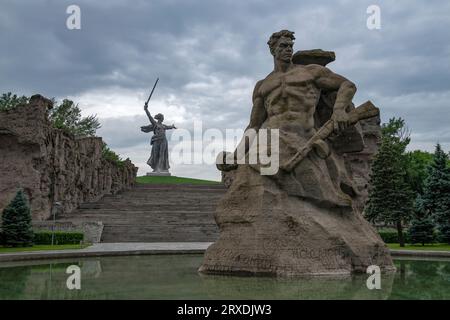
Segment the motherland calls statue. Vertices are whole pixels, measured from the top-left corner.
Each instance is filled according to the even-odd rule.
[[[260,164],[235,164],[239,158],[238,149],[250,150],[252,144],[262,145],[255,135],[249,134],[249,145],[244,138],[234,153],[219,156],[219,170],[235,170],[234,178],[225,196],[218,205],[215,218],[220,230],[219,239],[206,251],[203,263],[199,271],[206,273],[241,273],[275,275],[338,275],[365,272],[368,265],[377,265],[383,270],[395,270],[388,250],[376,231],[363,217],[357,204],[359,195],[346,159],[346,153],[361,151],[365,146],[358,121],[379,115],[379,111],[369,101],[357,108],[351,102],[357,88],[352,82],[323,66],[334,59],[334,54],[316,50],[294,56],[295,65],[293,61],[293,50],[294,32],[283,30],[273,34],[267,43],[274,58],[274,71],[256,84],[253,94],[253,107],[247,132],[256,132],[262,129],[279,129],[279,153],[280,170],[274,175],[260,175]],[[317,64],[307,62],[312,57]]]
[[[153,173],[147,173],[147,175],[170,176],[169,169],[168,142],[166,136],[165,131],[171,129],[176,129],[175,125],[168,126],[162,123],[164,119],[163,114],[159,113],[153,118],[148,110],[148,103],[152,95],[158,81],[157,79],[152,90],[150,95],[147,101],[144,106],[144,109],[149,119],[151,124],[146,126],[141,126],[141,131],[146,133],[153,132],[154,134],[151,139],[152,148],[150,157],[146,163],[153,169]]]

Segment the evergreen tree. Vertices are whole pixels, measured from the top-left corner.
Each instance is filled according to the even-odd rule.
[[[433,220],[429,217],[425,216],[423,217],[418,217],[413,219],[409,228],[408,232],[411,244],[421,243],[423,245],[426,243],[434,243],[434,225]]]
[[[405,241],[403,231],[403,225],[410,220],[413,209],[413,203],[414,195],[407,180],[407,160],[405,154],[405,150],[410,141],[409,134],[405,127],[404,120],[393,118],[388,121],[390,122],[382,126],[382,139],[380,148],[372,164],[372,172],[370,176],[370,184],[369,197],[367,205],[365,209],[365,215],[370,222],[382,222],[395,225],[397,229],[400,246],[404,246]]]
[[[434,240],[434,222],[424,209],[423,206],[423,201],[420,194],[416,200],[414,210],[415,214],[415,218],[413,219],[408,231],[409,236],[411,244],[420,243],[423,245],[426,243],[432,243]]]
[[[20,188],[12,202],[4,209],[2,216],[2,225],[4,241],[5,245],[13,246],[14,247],[22,245],[23,246],[32,245],[34,236],[31,221],[31,211],[23,192]]]
[[[425,210],[429,212],[437,224],[439,230],[443,241],[450,243],[450,168],[448,165],[448,155],[444,152],[439,144],[437,144],[431,165],[428,168],[428,176],[426,180],[425,179],[423,201]]]

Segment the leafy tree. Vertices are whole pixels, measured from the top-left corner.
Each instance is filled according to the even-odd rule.
[[[29,205],[22,190],[20,189],[12,201],[4,210],[2,216],[2,225],[4,241],[5,245],[13,246],[14,247],[22,245],[23,246],[32,245],[34,236],[31,221],[32,219]]]
[[[448,155],[444,152],[439,144],[437,143],[433,157],[433,161],[428,168],[428,176],[424,184],[424,190],[423,201],[424,207],[431,215],[436,222],[443,241],[450,243],[450,168],[448,165]]]
[[[414,209],[415,217],[412,221],[411,225],[408,230],[410,240],[411,244],[420,243],[423,245],[426,243],[432,243],[434,240],[434,223],[429,214],[424,210],[423,205],[423,201],[420,195],[416,198]]]
[[[415,150],[407,153],[406,155],[407,167],[407,176],[408,182],[412,190],[417,194],[423,194],[423,189],[425,180],[428,174],[427,168],[433,160],[433,154],[428,152],[419,150]]]
[[[413,203],[414,195],[407,181],[407,162],[405,156],[405,150],[410,141],[409,134],[403,119],[391,118],[388,123],[382,126],[382,139],[380,148],[372,164],[372,172],[370,176],[370,184],[369,197],[367,205],[365,209],[365,216],[372,222],[382,222],[395,225],[397,229],[400,246],[403,247],[405,242],[403,231],[403,224],[410,220],[413,209]]]
[[[86,117],[81,117],[81,109],[72,101],[64,98],[63,102],[52,109],[49,116],[54,126],[54,127],[65,130],[75,135],[80,136],[94,136],[98,128],[100,128],[100,124],[98,120],[95,115],[91,115]]]
[[[20,104],[24,104],[28,103],[29,99],[28,97],[24,96],[19,97],[15,94],[13,94],[10,92],[1,95],[0,100],[0,111],[4,111],[9,110],[14,108],[18,105]]]
[[[416,193],[422,195],[424,191],[424,187],[425,181],[428,175],[428,168],[433,161],[433,153],[425,151],[417,150],[407,152],[406,157],[407,165],[408,181],[412,190]],[[450,166],[450,159],[447,160],[447,165]]]

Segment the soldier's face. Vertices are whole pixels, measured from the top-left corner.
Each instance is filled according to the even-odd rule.
[[[293,41],[289,38],[281,37],[278,41],[277,45],[274,51],[274,56],[276,60],[280,60],[284,62],[290,62],[293,54]]]

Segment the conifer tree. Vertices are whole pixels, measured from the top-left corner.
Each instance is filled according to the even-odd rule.
[[[432,243],[434,240],[434,229],[435,225],[429,214],[424,210],[423,205],[423,201],[420,195],[416,198],[414,209],[415,217],[412,221],[411,225],[408,230],[409,239],[411,244],[420,243],[423,245],[426,243]]]
[[[34,236],[32,228],[30,208],[22,190],[20,189],[12,201],[4,210],[2,216],[2,224],[4,245],[15,247],[18,246],[25,246],[32,245]]]
[[[428,168],[428,176],[426,180],[425,179],[423,201],[425,210],[427,210],[436,223],[442,239],[445,242],[450,243],[450,168],[448,165],[448,155],[444,152],[439,144],[437,144],[431,165]]]
[[[370,177],[369,199],[365,211],[365,215],[368,220],[372,222],[383,222],[389,224],[393,224],[397,229],[400,246],[404,246],[405,241],[403,231],[403,225],[410,220],[413,209],[413,203],[414,195],[407,181],[407,162],[405,156],[405,150],[410,141],[409,134],[405,127],[404,120],[393,118],[382,127],[382,139],[380,148],[372,164],[372,171]]]

